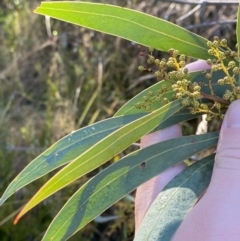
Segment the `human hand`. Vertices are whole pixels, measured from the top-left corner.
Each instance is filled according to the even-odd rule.
[[[227,112],[222,125],[215,161],[214,169],[211,182],[206,192],[200,200],[195,206],[182,223],[172,239],[174,241],[219,241],[232,240],[230,241],[240,240],[240,161],[240,99],[231,104]],[[148,209],[154,200],[168,182],[186,167],[184,162],[164,172],[140,186],[137,190],[135,202],[135,220],[136,224],[135,232],[137,232],[142,221]],[[166,129],[153,133],[142,138],[141,143],[141,148],[148,146],[161,141],[182,136],[180,126],[176,125]],[[202,70],[210,67],[203,61],[198,61],[187,66],[190,71]]]

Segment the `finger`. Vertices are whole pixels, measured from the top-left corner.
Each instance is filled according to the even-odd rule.
[[[148,181],[137,188],[135,200],[135,233],[136,233],[148,209],[154,200],[166,184],[174,177],[185,168],[185,164],[182,163],[164,172]],[[176,125],[167,128],[163,130],[155,132],[143,137],[141,140],[141,148],[144,148],[148,146],[165,140],[174,138],[182,136],[180,125]]]
[[[221,129],[219,142],[216,154],[215,163],[212,178],[209,186],[205,194],[188,215],[177,231],[172,241],[193,240],[223,241],[227,240],[236,241],[240,240],[240,177],[240,99],[231,104],[225,116]]]
[[[240,100],[236,100],[230,105],[223,122],[220,135],[217,151],[216,157],[215,168],[218,171],[224,172],[224,175],[228,175],[235,173],[240,174]],[[237,177],[240,181],[240,176],[237,175]]]

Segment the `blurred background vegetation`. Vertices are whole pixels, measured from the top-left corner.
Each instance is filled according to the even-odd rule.
[[[37,0],[0,0],[0,196],[15,176],[32,160],[45,149],[62,137],[72,131],[92,123],[112,116],[125,102],[144,89],[157,81],[151,73],[140,73],[136,68],[145,63],[146,58],[141,56],[146,49],[133,43],[114,37],[106,35],[34,14],[33,10],[41,3]],[[200,5],[198,1],[116,0],[93,1],[114,4],[142,11],[178,24],[211,40],[216,35],[228,39],[230,46],[234,48],[236,41],[235,35],[237,8],[238,1],[222,1],[220,5],[209,0]],[[15,227],[12,223],[13,217],[38,189],[52,174],[44,177],[19,191],[1,207],[0,216],[0,241],[34,241],[40,240],[51,221],[69,197],[81,185],[95,173],[91,173],[42,203],[35,208],[20,221]],[[103,215],[92,222],[70,239],[72,241],[125,241],[133,239],[134,223],[134,209],[133,196],[128,196],[107,210]],[[195,121],[183,125],[190,132],[194,132]],[[164,57],[163,53],[155,52],[158,57]],[[108,218],[113,221],[102,222]]]

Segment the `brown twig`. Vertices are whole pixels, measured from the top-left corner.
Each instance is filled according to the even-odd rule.
[[[204,98],[208,99],[224,104],[224,105],[228,105],[231,103],[227,101],[220,98],[216,96],[214,96],[201,92],[200,93],[203,99]]]

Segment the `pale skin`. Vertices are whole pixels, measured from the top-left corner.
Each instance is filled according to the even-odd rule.
[[[174,241],[240,241],[240,99],[231,104],[226,114],[221,128],[219,141],[217,149],[213,172],[210,184],[203,196],[189,213],[180,226],[171,240]],[[137,232],[146,213],[151,204],[166,184],[186,167],[184,162],[164,172],[140,186],[137,189],[135,201],[135,232]],[[155,143],[182,136],[180,126],[176,125],[148,135],[141,139],[141,149]],[[209,68],[205,61],[198,61],[187,66],[190,72]]]

